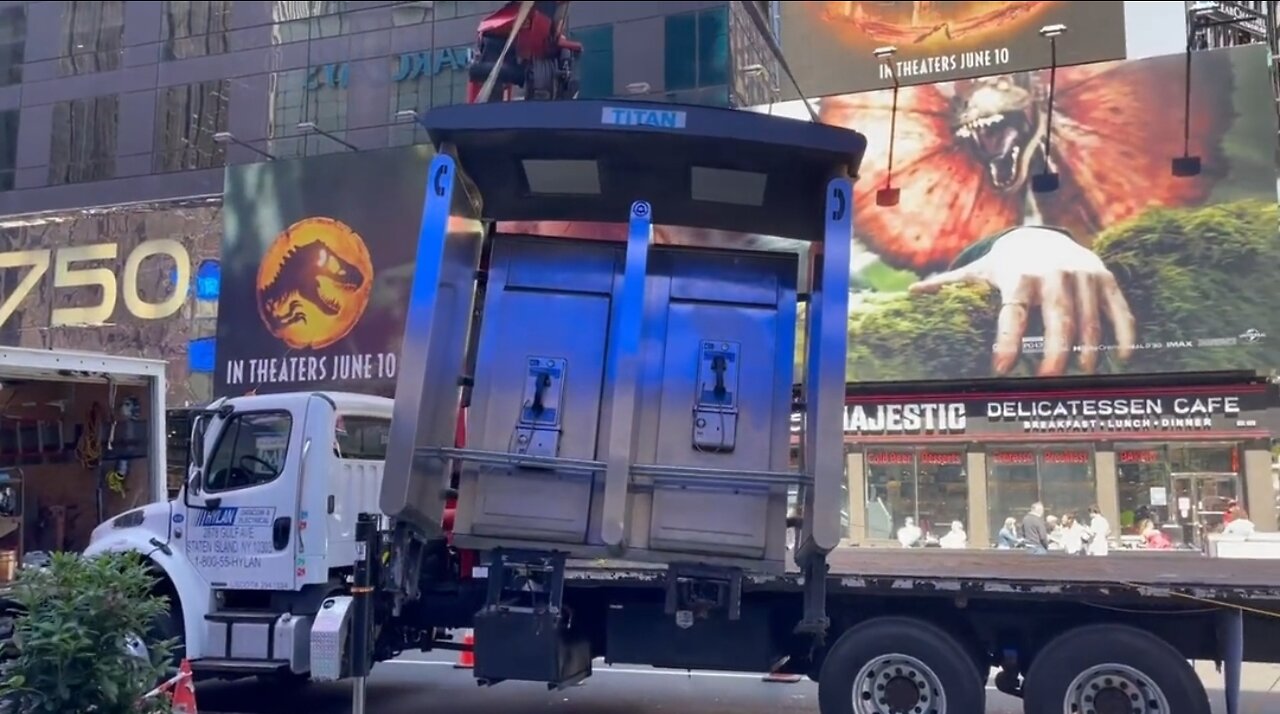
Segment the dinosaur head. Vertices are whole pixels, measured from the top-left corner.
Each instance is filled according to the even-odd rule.
[[[966,91],[958,92],[954,100],[953,134],[986,169],[986,177],[992,187],[1001,191],[1013,191],[1022,188],[1027,178],[1031,161],[1045,132],[1046,118],[1036,95],[1027,82],[1008,75],[973,79]]]
[[[313,274],[317,286],[328,290],[317,290],[316,295],[319,299],[314,301],[319,309],[329,315],[335,315],[341,310],[342,304],[326,296],[326,292],[340,291],[344,293],[352,293],[364,286],[365,278],[357,267],[336,254],[321,242],[317,241],[303,247],[311,248],[309,258],[314,261]]]

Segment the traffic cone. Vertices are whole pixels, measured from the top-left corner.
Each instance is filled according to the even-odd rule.
[[[192,672],[188,660],[184,658],[180,664],[179,677],[173,689],[172,702],[172,714],[198,714]]]
[[[460,651],[458,662],[454,666],[455,669],[473,669],[475,664],[474,655],[474,637],[473,630],[468,629],[465,634],[462,642],[464,649]]]

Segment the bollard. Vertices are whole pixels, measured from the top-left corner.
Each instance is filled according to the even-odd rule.
[[[372,603],[374,576],[380,550],[380,542],[377,516],[369,514],[360,514],[356,526],[357,557],[354,569],[354,580],[352,589],[351,672],[354,678],[352,709],[353,714],[365,714],[367,677],[371,669]]]

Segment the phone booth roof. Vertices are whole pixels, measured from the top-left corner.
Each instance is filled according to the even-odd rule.
[[[853,130],[749,111],[700,106],[621,100],[499,102],[445,106],[428,111],[419,119],[437,150],[451,145],[461,170],[480,192],[483,220],[626,222],[632,202],[643,199],[653,205],[655,223],[765,235],[809,241],[822,241],[827,182],[838,175],[856,176],[866,148],[866,137]]]

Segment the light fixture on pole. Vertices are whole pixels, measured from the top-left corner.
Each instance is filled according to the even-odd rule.
[[[900,198],[900,190],[892,185],[892,177],[896,132],[896,122],[900,85],[892,60],[897,51],[897,47],[891,46],[876,48],[872,54],[882,63],[893,83],[890,134],[888,146],[888,157],[885,183],[884,187],[876,192],[875,201],[877,206],[890,207],[898,205]]]
[[[1214,2],[1195,2],[1188,7],[1187,33],[1185,51],[1184,86],[1184,138],[1183,155],[1173,158],[1171,162],[1171,172],[1174,177],[1188,178],[1200,175],[1202,171],[1202,157],[1191,154],[1192,62],[1198,33],[1217,27],[1237,25],[1261,20],[1265,21],[1267,17],[1248,9],[1239,3],[1231,4],[1238,12],[1234,15],[1219,19],[1214,17],[1215,12],[1223,9],[1222,4]]]
[[[1031,191],[1038,194],[1056,191],[1060,185],[1060,176],[1051,168],[1051,157],[1055,95],[1056,93],[1057,47],[1057,39],[1068,31],[1065,24],[1052,24],[1040,28],[1039,34],[1050,41],[1050,79],[1046,118],[1046,130],[1043,151],[1043,167],[1042,172],[1031,177]]]
[[[214,133],[212,137],[213,141],[218,144],[233,144],[241,146],[262,156],[269,160],[275,160],[275,156],[267,152],[238,139],[230,132],[223,131]]]
[[[298,123],[297,128],[306,133],[314,132],[323,136],[354,151],[358,151],[358,147],[342,139],[331,133],[319,128],[314,122],[308,121]]]

